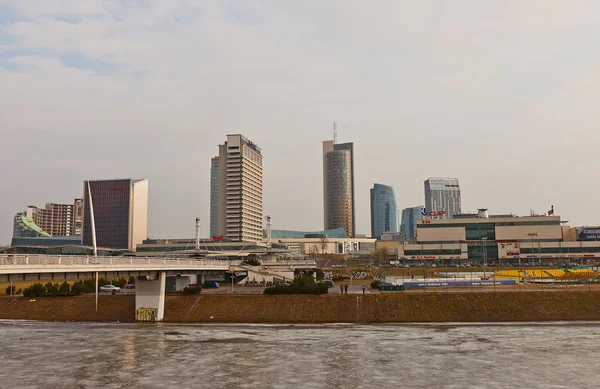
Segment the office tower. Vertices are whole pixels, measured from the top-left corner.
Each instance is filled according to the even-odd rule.
[[[425,190],[425,207],[430,217],[451,218],[456,214],[461,213],[461,203],[460,190],[458,178],[430,178],[424,182]],[[442,215],[439,215],[439,212],[446,212]]]
[[[324,229],[329,230],[343,227],[349,237],[354,237],[356,233],[355,210],[355,203],[353,143],[336,144],[334,141],[323,141],[323,177],[324,199]]]
[[[417,236],[417,225],[418,221],[422,218],[421,212],[425,207],[421,205],[417,206],[403,209],[401,219],[401,232],[405,240],[416,240]]]
[[[136,245],[141,243],[147,236],[148,184],[148,180],[116,179],[110,180],[84,181],[83,214],[83,245],[92,247],[92,221],[90,209],[93,209],[97,247],[123,249],[135,251]]]
[[[211,159],[210,182],[210,235],[211,237],[219,235],[219,190],[219,157],[215,157]]]
[[[262,166],[263,159],[261,149],[245,137],[239,134],[227,135],[227,140],[224,144],[219,146],[219,201],[218,206],[219,222],[218,235],[225,237],[234,241],[258,242],[263,240],[263,209]]]
[[[35,206],[28,206],[25,212],[18,213],[15,217],[14,222],[13,237],[27,237],[48,236],[56,237],[77,236],[81,236],[82,208],[82,199],[77,199],[71,204],[47,203],[44,208],[39,208]]]
[[[370,191],[371,207],[371,237],[377,238],[379,239],[384,232],[398,232],[397,213],[396,201],[393,187],[376,183]]]

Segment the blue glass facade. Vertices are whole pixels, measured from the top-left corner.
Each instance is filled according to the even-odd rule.
[[[398,232],[397,209],[395,195],[393,188],[389,186],[380,184],[374,184],[374,186],[371,190],[371,236],[379,238],[384,232]]]
[[[421,221],[421,211],[425,207],[421,205],[404,209],[403,209],[402,213],[401,226],[401,232],[405,240],[416,240],[417,236],[417,224],[420,219]]]

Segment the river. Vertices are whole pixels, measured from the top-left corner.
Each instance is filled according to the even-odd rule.
[[[549,323],[505,324],[367,325],[271,326],[243,325],[106,324],[23,322],[0,321],[0,388],[62,388],[175,388],[182,389],[205,388],[506,388],[591,388],[600,386],[599,359],[600,323]]]

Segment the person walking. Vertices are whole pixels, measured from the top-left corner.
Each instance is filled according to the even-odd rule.
[[[344,290],[343,285],[340,285],[340,294],[344,294]]]
[[[346,296],[348,293],[348,285],[346,285],[344,286],[345,292]]]
[[[365,294],[366,288],[366,286],[364,285],[362,285],[362,293]]]

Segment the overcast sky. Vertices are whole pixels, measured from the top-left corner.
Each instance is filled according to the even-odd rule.
[[[600,136],[597,128],[600,103],[600,1],[399,1],[329,0],[261,1],[205,0],[201,1],[103,0],[0,0],[0,243],[10,242],[13,216],[29,204],[41,206],[48,202],[69,202],[81,196],[83,179],[149,178],[149,235],[153,237],[193,237],[196,215],[203,219],[203,235],[209,235],[209,163],[228,133],[242,133],[261,147],[264,155],[264,213],[272,215],[274,229],[322,229],[322,140],[331,139],[334,118],[338,124],[340,142],[355,142],[357,232],[370,233],[369,189],[375,182],[394,186],[400,209],[424,203],[423,182],[429,176],[460,177],[463,212],[485,206],[493,213],[547,212],[553,204],[557,214],[572,225],[599,224],[600,214],[597,201],[600,185],[595,167]]]

